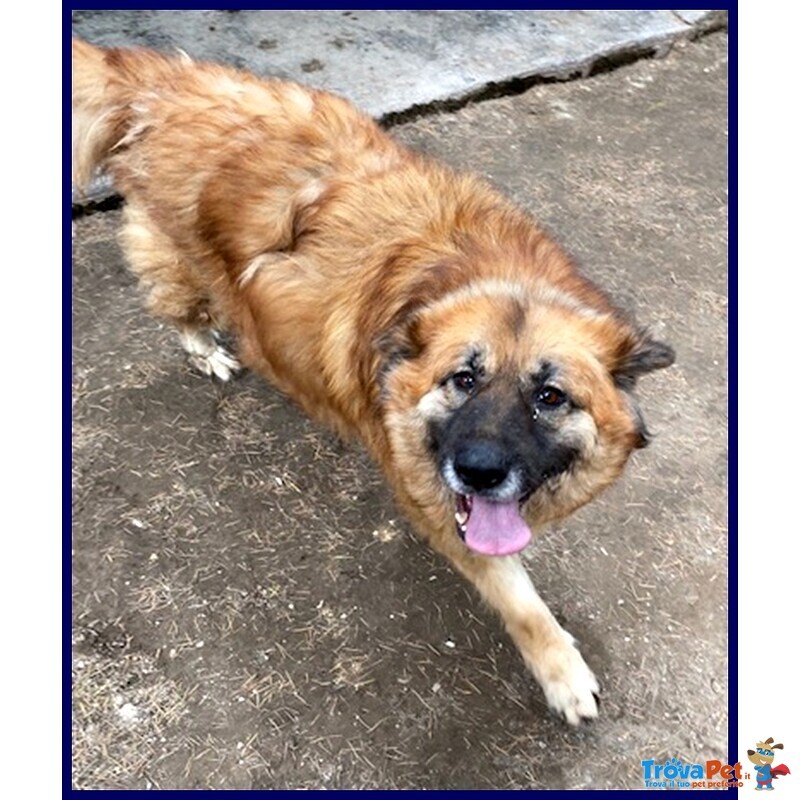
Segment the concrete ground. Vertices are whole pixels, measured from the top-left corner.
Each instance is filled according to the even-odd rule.
[[[653,52],[666,53],[672,43],[723,23],[721,12],[656,10],[626,11],[603,10],[361,11],[186,11],[72,11],[73,32],[92,42],[109,46],[143,45],[167,50],[182,49],[192,57],[225,62],[256,73],[300,81],[343,95],[374,116],[408,113],[409,109],[441,102],[451,103],[493,84],[537,76],[563,77],[590,72],[600,59],[616,59]]]
[[[481,172],[544,222],[590,274],[678,351],[677,365],[642,381],[639,396],[655,441],[635,457],[620,484],[543,537],[525,555],[538,586],[556,615],[578,638],[604,689],[600,720],[574,731],[553,717],[498,622],[450,569],[413,538],[375,468],[358,448],[343,445],[252,374],[223,387],[189,371],[173,334],[145,314],[116,242],[117,211],[79,216],[74,225],[73,298],[73,784],[81,788],[641,788],[641,760],[726,758],[727,734],[726,401],[727,317],[726,214],[727,36],[716,33],[677,44],[664,60],[643,60],[587,79],[534,86],[527,92],[421,118],[393,129],[400,140],[464,169]]]

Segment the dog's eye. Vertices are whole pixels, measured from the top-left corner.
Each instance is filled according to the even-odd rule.
[[[465,392],[469,392],[473,390],[476,384],[476,379],[474,374],[471,371],[465,370],[455,373],[452,377],[453,385],[459,390]]]
[[[567,398],[566,394],[561,390],[552,386],[546,386],[538,392],[536,400],[537,404],[550,408],[555,408],[561,406],[566,402]]]

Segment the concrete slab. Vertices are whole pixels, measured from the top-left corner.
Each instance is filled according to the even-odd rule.
[[[588,74],[598,62],[626,55],[665,51],[676,39],[689,36],[715,12],[629,11],[381,11],[177,11],[116,10],[73,12],[73,32],[95,43],[116,46],[145,45],[166,50],[183,49],[193,57],[232,64],[260,75],[288,78],[343,95],[376,117],[401,114],[420,107],[462,101],[491,85],[537,77],[565,78],[578,74]],[[108,195],[108,188],[97,184],[86,199],[96,200]]]
[[[575,731],[553,718],[497,619],[481,607],[464,582],[411,536],[379,475],[360,450],[339,442],[252,374],[222,387],[188,370],[175,335],[142,311],[139,290],[117,246],[118,211],[76,219],[73,270],[73,580],[74,648],[73,781],[78,788],[253,788],[642,789],[642,759],[680,758],[686,764],[727,757],[726,220],[727,36],[721,34],[677,46],[665,60],[644,60],[583,81],[540,85],[518,96],[493,100],[395,127],[397,137],[430,155],[485,175],[545,223],[595,279],[677,350],[676,366],[640,381],[639,398],[654,440],[610,491],[544,536],[526,555],[539,589],[559,619],[577,636],[604,689],[601,718]]]
[[[344,95],[375,117],[400,112],[421,104],[458,98],[486,84],[534,75],[563,77],[589,69],[594,61],[628,49],[656,47],[690,32],[690,26],[710,12],[682,12],[695,15],[691,22],[669,11],[244,11],[118,11],[74,11],[73,30],[91,41],[108,45],[142,44],[165,49],[181,48],[194,57],[230,63],[260,75],[289,78]]]

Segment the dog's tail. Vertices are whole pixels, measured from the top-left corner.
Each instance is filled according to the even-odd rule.
[[[119,116],[123,103],[116,86],[115,69],[108,61],[106,51],[73,37],[72,44],[72,181],[77,189],[85,189],[96,170],[102,166],[109,152],[119,138],[120,128]]]
[[[77,189],[85,188],[96,171],[102,169],[113,150],[124,144],[134,136],[137,123],[136,100],[141,93],[180,68],[180,61],[143,49],[99,48],[73,36],[72,45],[72,151],[73,160],[72,179]]]

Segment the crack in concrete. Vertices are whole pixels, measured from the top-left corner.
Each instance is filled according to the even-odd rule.
[[[585,79],[594,75],[609,72],[645,58],[666,56],[674,42],[670,41],[665,50],[666,42],[658,45],[640,45],[605,55],[599,55],[587,60],[560,70],[556,74],[538,73],[526,76],[516,76],[497,82],[489,82],[461,96],[417,104],[398,112],[390,112],[378,118],[380,123],[387,128],[413,121],[440,113],[452,113],[472,104],[521,94],[535,86]]]
[[[713,19],[701,27],[692,25],[679,17],[688,27],[682,35],[641,42],[604,54],[597,54],[583,61],[563,68],[554,73],[537,73],[526,76],[514,76],[503,81],[487,83],[463,95],[414,105],[401,111],[384,114],[377,119],[384,127],[388,128],[440,113],[452,113],[474,103],[522,94],[534,86],[573,81],[607,73],[647,58],[661,58],[667,56],[677,42],[683,40],[696,40],[727,27],[727,17],[721,16]]]
[[[674,10],[670,10],[670,13],[677,19],[681,22],[687,25],[691,25],[691,22],[681,15],[680,11]]]

